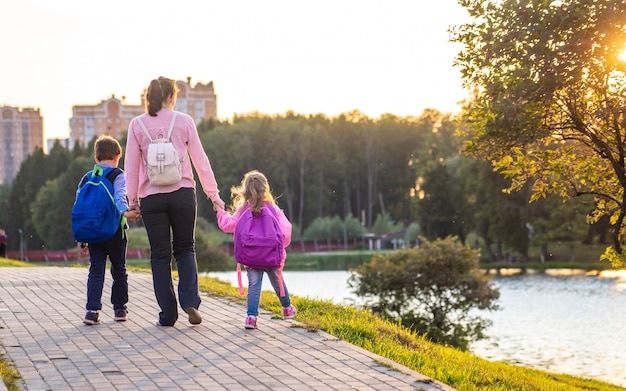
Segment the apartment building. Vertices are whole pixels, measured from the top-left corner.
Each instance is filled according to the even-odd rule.
[[[130,105],[125,103],[125,97],[118,99],[113,95],[109,98],[95,105],[76,105],[72,107],[72,117],[70,121],[70,144],[74,145],[77,141],[84,145],[88,144],[94,137],[104,134],[120,139],[123,133],[127,131],[130,121],[136,116],[143,114],[145,110],[144,90],[141,99],[141,105]],[[203,120],[211,118],[217,119],[217,100],[212,81],[205,84],[201,83],[191,86],[191,77],[184,81],[176,81],[179,91],[175,109],[188,114],[199,124]]]
[[[43,149],[44,145],[43,134],[43,117],[41,116],[39,108],[24,108],[5,106],[0,106],[0,151],[1,155],[0,160],[0,183],[11,183],[17,174],[23,161],[37,148]]]
[[[191,88],[191,79],[189,76],[185,82],[181,81],[176,82],[178,89],[177,101],[175,109],[190,115],[198,125],[202,120],[206,120],[212,118],[217,120],[217,96],[215,95],[214,86],[212,81],[205,84],[201,83],[197,83]]]
[[[70,120],[70,143],[72,146],[77,142],[83,145],[87,145],[94,137],[105,134],[121,140],[122,132],[126,131],[130,122],[134,117],[142,114],[145,111],[141,105],[129,105],[125,103],[125,97],[119,99],[112,95],[111,97],[95,105],[76,105],[72,107],[72,117]]]

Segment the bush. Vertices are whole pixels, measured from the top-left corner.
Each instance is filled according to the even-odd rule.
[[[195,249],[199,272],[222,271],[232,270],[232,264],[231,259],[226,252],[217,246],[210,244],[210,235],[204,231],[198,230],[196,232]]]
[[[136,228],[131,228],[127,230],[127,235],[128,241],[127,248],[138,248],[144,250],[148,255],[150,248],[149,242],[146,231],[144,227],[138,227]]]
[[[349,281],[350,287],[355,288],[355,293],[365,299],[366,305],[373,313],[386,319],[396,321],[409,328],[424,334],[433,341],[451,345],[466,351],[470,342],[484,337],[483,330],[489,325],[489,321],[484,320],[475,314],[474,309],[486,310],[494,310],[498,308],[495,302],[499,296],[499,292],[491,286],[489,279],[479,269],[479,251],[457,243],[455,236],[430,242],[422,238],[423,243],[420,247],[404,248],[386,255],[375,255],[371,261],[356,268]]]

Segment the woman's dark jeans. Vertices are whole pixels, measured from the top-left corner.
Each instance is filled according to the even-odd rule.
[[[162,326],[172,326],[178,319],[177,303],[172,278],[171,258],[173,252],[179,276],[178,289],[178,298],[182,309],[191,307],[198,309],[201,302],[198,285],[198,277],[195,253],[194,237],[197,208],[195,189],[189,188],[182,188],[174,192],[154,194],[141,199],[140,206],[142,218],[148,235],[151,253],[151,264],[154,290],[157,302],[160,307],[159,321]]]

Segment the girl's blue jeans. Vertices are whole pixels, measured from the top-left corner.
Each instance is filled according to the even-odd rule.
[[[288,307],[291,305],[289,294],[283,278],[284,297],[280,297],[279,275],[280,271],[280,268],[258,269],[253,269],[248,267],[247,269],[248,283],[247,308],[247,315],[258,316],[260,297],[262,286],[263,277],[264,273],[267,273],[269,279],[278,297],[283,308]]]

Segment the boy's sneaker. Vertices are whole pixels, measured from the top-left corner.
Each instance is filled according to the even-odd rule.
[[[115,310],[114,320],[117,321],[126,321],[127,319],[127,310],[122,308]]]
[[[283,310],[283,318],[286,319],[290,319],[294,318],[297,312],[296,308],[292,305],[288,306],[290,307],[284,307]]]
[[[248,329],[256,329],[257,325],[256,327],[257,320],[256,316],[250,315],[249,317],[248,315],[245,321],[245,328]]]
[[[100,324],[100,321],[99,312],[95,311],[87,311],[87,312],[84,319],[83,318],[83,323],[87,325],[93,325]]]

